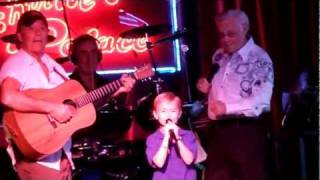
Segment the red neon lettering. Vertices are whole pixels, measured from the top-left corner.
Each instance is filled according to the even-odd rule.
[[[100,41],[99,46],[103,53],[110,54],[116,52],[122,53],[126,53],[132,50],[136,52],[143,52],[147,50],[146,45],[147,38],[129,39],[116,38],[111,36],[100,35],[99,29],[93,28],[87,31],[88,34],[90,34]],[[35,2],[19,4],[12,6],[6,6],[9,12],[9,13],[0,12],[0,33],[4,33],[7,29],[7,25],[14,26],[17,22],[23,12],[33,9],[40,11],[41,9],[50,10],[62,11],[63,9],[60,0],[55,0],[51,2]],[[48,48],[58,48],[60,56],[67,56],[69,51],[69,41],[67,31],[67,27],[64,21],[58,18],[48,18],[49,28],[50,34],[56,37],[55,41],[52,42],[47,45]],[[93,0],[81,0],[77,1],[73,0],[66,0],[65,3],[66,7],[70,9],[74,9],[78,7],[81,11],[86,12],[91,10],[95,6],[97,1]],[[8,54],[13,54],[17,51],[13,44],[6,44],[6,50]],[[112,6],[118,4],[120,0],[103,0],[107,5]],[[7,17],[7,24],[5,21]]]

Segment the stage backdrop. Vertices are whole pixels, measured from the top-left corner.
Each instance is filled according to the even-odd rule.
[[[69,50],[70,40],[68,33],[68,28],[72,39],[84,33],[90,34],[98,40],[100,48],[103,54],[103,59],[99,67],[99,71],[104,74],[111,73],[120,73],[126,71],[132,71],[134,67],[138,67],[151,61],[151,57],[146,46],[146,41],[155,42],[164,38],[168,37],[178,30],[177,27],[176,4],[175,0],[76,0],[65,0],[63,5],[60,0],[46,1],[39,1],[27,3],[16,3],[21,1],[12,2],[9,0],[6,2],[0,1],[0,36],[3,37],[15,33],[17,21],[23,12],[33,9],[40,11],[46,16],[49,24],[49,34],[55,37],[55,40],[51,42],[47,45],[47,52],[54,58],[69,57]],[[180,51],[178,47],[178,39],[166,41],[153,45],[152,52],[155,62],[159,71],[164,72],[174,72],[180,69]],[[153,34],[149,37],[129,38],[122,38],[119,34],[141,26],[156,26],[162,28],[149,31]],[[10,54],[14,54],[17,50],[14,44],[0,41],[0,61],[1,65]],[[62,63],[67,71],[71,72],[73,68],[71,61],[67,61]],[[169,27],[168,30],[163,30],[162,27]]]

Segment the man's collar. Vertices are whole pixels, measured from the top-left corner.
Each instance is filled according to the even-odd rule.
[[[24,50],[22,49],[20,49],[20,53],[24,55],[25,56],[24,60],[29,64],[31,65],[36,62],[36,59]],[[46,58],[45,54],[43,54],[40,59],[41,59],[42,62],[45,63],[47,62],[47,58]]]
[[[231,55],[228,54],[224,52],[225,51],[221,48],[217,50],[214,61],[217,62],[223,59],[229,59],[231,57],[235,57],[236,55],[240,55],[243,60],[247,60],[249,58],[247,58],[250,51],[255,44],[253,39],[254,38],[250,37],[249,38],[245,44],[237,51]]]
[[[254,38],[250,37],[243,47],[239,49],[236,53],[240,55],[241,56],[243,60],[247,60],[248,59],[248,55],[250,51],[254,45],[255,44],[253,39]]]
[[[25,56],[24,57],[23,60],[27,62],[29,65],[33,65],[37,60],[32,56],[24,50],[22,49],[20,49],[20,53]],[[49,61],[49,57],[48,55],[44,53],[40,58],[41,62],[47,65],[48,71],[49,69],[49,72],[53,71],[53,67],[54,65]]]

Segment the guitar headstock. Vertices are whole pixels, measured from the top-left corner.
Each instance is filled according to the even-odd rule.
[[[145,65],[144,66],[137,69],[134,73],[134,77],[138,80],[145,79],[154,75],[156,73],[153,70],[151,65],[149,64]]]

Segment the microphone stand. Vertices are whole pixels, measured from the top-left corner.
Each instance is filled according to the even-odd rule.
[[[192,102],[191,91],[190,84],[190,80],[189,76],[188,69],[186,61],[186,54],[188,50],[189,52],[189,49],[187,45],[184,46],[186,47],[182,47],[182,49],[183,55],[181,59],[182,61],[182,66],[184,69],[184,75],[186,83],[187,89],[187,97],[188,103],[191,103]],[[190,115],[188,115],[187,118],[187,122],[190,129],[190,130],[194,131],[193,125],[192,124]]]
[[[187,45],[184,46],[186,47],[182,47],[182,49],[183,55],[181,59],[182,61],[182,66],[184,69],[184,76],[186,81],[187,89],[187,94],[188,102],[189,104],[192,100],[191,91],[190,84],[190,80],[188,71],[188,67],[186,61],[186,54],[188,50],[189,52],[189,49]]]
[[[152,48],[154,47],[152,42],[148,41],[147,40],[146,45],[148,51],[148,55],[149,53],[151,63],[154,69],[155,73],[156,80],[152,81],[155,82],[156,87],[155,87],[157,95],[158,94],[160,94],[162,90],[161,84],[160,83],[164,81],[160,78],[158,71],[157,73],[157,66],[155,62],[155,60],[153,54]],[[145,35],[146,39],[148,39],[147,32]]]

